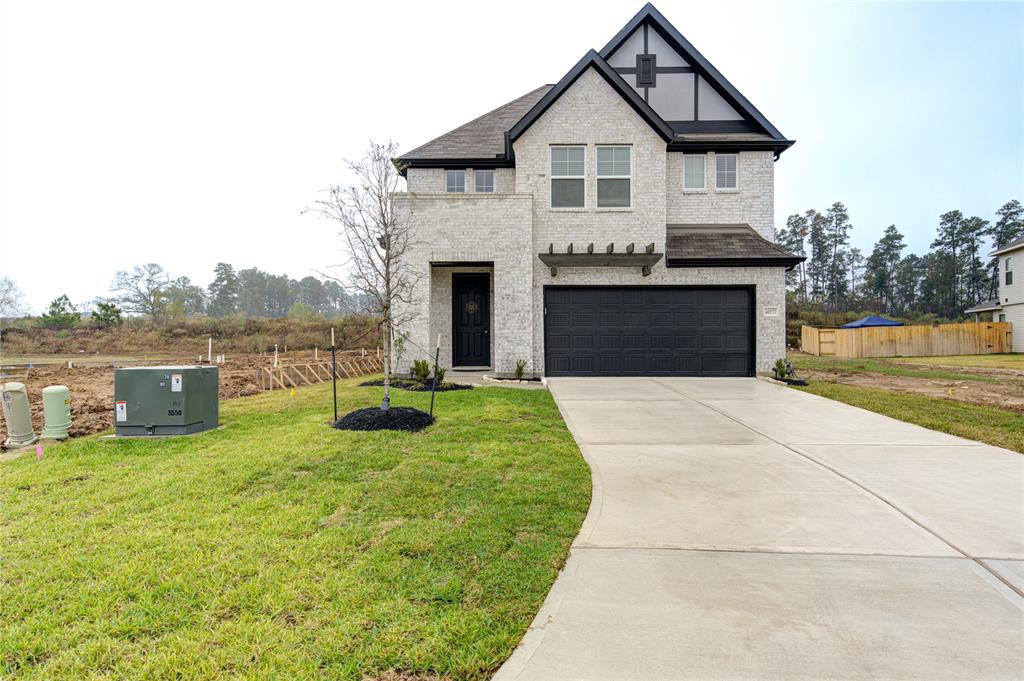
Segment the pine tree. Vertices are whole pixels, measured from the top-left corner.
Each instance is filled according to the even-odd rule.
[[[1024,237],[1024,207],[1018,200],[1014,199],[1006,203],[996,211],[997,219],[988,232],[993,242],[993,250],[998,250],[1016,239]],[[989,280],[989,291],[988,298],[993,299],[997,297],[999,276],[998,265],[999,258],[991,258],[988,264]]]
[[[238,276],[231,264],[221,262],[216,265],[214,270],[215,278],[208,287],[209,301],[208,311],[213,316],[223,316],[233,314],[238,311],[238,299],[240,284]]]
[[[937,310],[943,317],[954,318],[962,307],[962,286],[964,266],[964,219],[960,210],[954,210],[941,215],[936,238],[931,245],[936,255],[945,259],[945,263],[929,273],[930,286],[934,286],[936,290],[928,292],[935,296],[933,300]],[[941,281],[933,279],[940,273],[944,276]]]
[[[802,257],[806,257],[806,242],[809,230],[808,218],[804,215],[794,214],[787,217],[787,227],[779,232],[778,244],[789,252]],[[805,261],[798,264],[794,269],[787,273],[787,283],[795,291],[797,303],[808,303],[807,276]]]
[[[865,277],[865,295],[871,298],[880,311],[891,313],[895,312],[895,279],[897,267],[901,261],[901,254],[905,247],[904,237],[894,225],[890,225],[886,229],[881,239],[875,243],[873,249],[866,262]]]

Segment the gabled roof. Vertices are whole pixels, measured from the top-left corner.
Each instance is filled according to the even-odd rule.
[[[991,300],[985,301],[964,310],[965,314],[993,311],[1003,309],[999,299],[993,299]]]
[[[457,159],[463,163],[468,159],[496,161],[505,159],[506,149],[505,133],[518,121],[546,94],[552,89],[553,85],[544,85],[457,128],[401,156],[399,160],[408,165],[416,165],[416,161],[429,161],[435,163],[449,159]]]
[[[652,27],[674,48],[683,55],[693,67],[704,79],[710,85],[744,117],[755,124],[775,140],[784,140],[782,133],[776,128],[661,14],[649,1],[605,46],[600,53],[603,58],[608,59],[638,27],[646,23]]]
[[[1024,248],[1024,236],[1014,240],[995,250],[988,255],[992,256],[999,255],[1022,248]]]
[[[601,51],[590,50],[557,84],[542,86],[399,157],[396,161],[404,175],[406,167],[474,167],[478,168],[514,166],[513,144],[583,73],[592,68],[666,141],[668,150],[694,152],[714,151],[727,152],[753,150],[772,150],[777,157],[792,144],[688,41],[679,32],[652,4],[647,3]],[[606,60],[638,27],[648,24],[691,64],[694,71],[746,120],[751,129],[749,133],[738,134],[734,131],[721,129],[718,121],[698,121],[690,125],[697,129],[678,134]]]
[[[566,92],[586,70],[593,67],[617,93],[667,142],[671,141],[675,136],[670,126],[639,95],[595,50],[591,49],[562,79],[537,102],[523,118],[515,124],[509,132],[510,141],[514,142],[559,98]]]
[[[667,228],[666,247],[666,266],[671,267],[730,266],[744,265],[753,266],[783,266],[791,269],[806,258],[787,252],[763,237],[747,224],[668,224]]]

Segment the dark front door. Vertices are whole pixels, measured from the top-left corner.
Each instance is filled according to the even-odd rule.
[[[489,274],[453,274],[453,366],[490,366],[490,353]]]
[[[545,374],[551,376],[752,376],[754,365],[753,320],[754,292],[750,287],[566,287],[545,287]]]

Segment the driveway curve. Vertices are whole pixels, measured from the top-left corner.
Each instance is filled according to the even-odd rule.
[[[498,681],[580,679],[869,679],[1023,678],[1024,662],[1024,457],[1016,453],[936,432],[757,379],[549,378],[549,387],[593,474],[593,500],[565,567],[519,647],[494,678]]]

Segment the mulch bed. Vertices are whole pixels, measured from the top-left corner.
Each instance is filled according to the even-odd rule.
[[[390,386],[410,391],[416,391],[431,392],[432,384],[430,380],[424,382],[406,379],[392,379]],[[450,383],[444,382],[436,387],[436,392],[441,392],[473,389],[472,385]],[[360,385],[366,387],[382,387],[385,382],[381,379],[376,379],[361,383]]]
[[[411,407],[392,407],[386,412],[377,407],[357,410],[349,413],[333,424],[334,428],[344,430],[366,431],[383,430],[395,430],[411,432],[419,431],[434,423],[435,419],[425,412]]]

